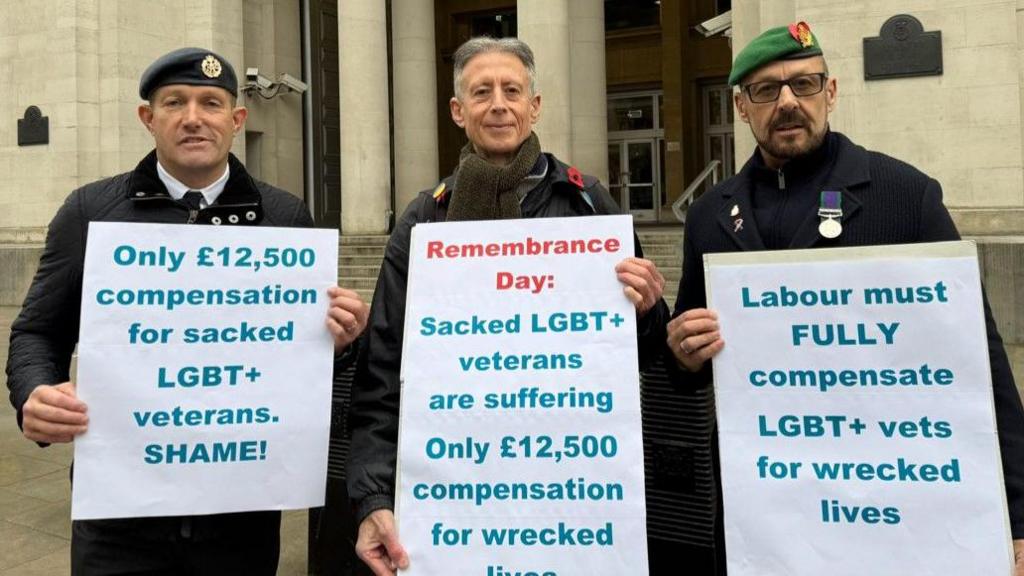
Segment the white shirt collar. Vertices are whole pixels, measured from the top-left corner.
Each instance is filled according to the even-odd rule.
[[[186,192],[194,189],[189,187],[182,183],[167,172],[158,160],[157,165],[158,177],[165,186],[170,195],[176,200],[183,198]],[[204,200],[203,207],[207,207],[213,204],[224,189],[230,174],[230,167],[226,166],[225,171],[221,177],[206,187],[196,190],[202,193]]]

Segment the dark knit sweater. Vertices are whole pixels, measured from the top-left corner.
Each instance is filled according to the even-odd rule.
[[[865,150],[841,134],[832,132],[816,155],[816,166],[799,160],[786,165],[787,184],[797,182],[784,192],[776,188],[769,190],[760,156],[756,153],[738,173],[699,198],[688,211],[684,241],[683,273],[675,306],[675,316],[688,309],[705,307],[703,257],[704,253],[767,250],[770,245],[791,248],[840,247],[958,240],[959,235],[943,203],[940,183],[910,165],[880,153]],[[986,298],[984,303],[997,423],[1013,538],[1024,539],[1024,412],[1004,348]],[[818,233],[817,193],[823,190],[842,190],[842,235],[829,241]],[[672,370],[672,376],[687,385],[707,385],[711,380],[710,362],[698,375]],[[733,211],[746,220],[737,231]],[[765,215],[772,221],[763,223],[754,220]],[[793,231],[778,236],[779,229]]]

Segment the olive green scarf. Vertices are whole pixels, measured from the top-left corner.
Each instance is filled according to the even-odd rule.
[[[516,192],[517,187],[529,174],[541,153],[538,137],[533,132],[521,146],[513,160],[503,167],[492,164],[476,153],[471,142],[461,149],[460,163],[455,173],[455,183],[447,214],[447,221],[467,220],[509,219],[521,217],[519,198]]]

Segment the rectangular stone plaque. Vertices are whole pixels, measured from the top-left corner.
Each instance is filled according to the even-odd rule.
[[[892,17],[883,24],[878,37],[863,39],[864,68],[865,80],[876,80],[890,78],[936,75],[942,75],[942,52],[941,31],[924,32],[922,24],[911,15],[898,15]]]

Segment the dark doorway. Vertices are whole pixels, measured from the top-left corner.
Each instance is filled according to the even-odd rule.
[[[305,151],[312,164],[312,173],[310,198],[315,222],[319,227],[340,228],[341,196],[340,167],[341,160],[340,141],[339,52],[337,9],[337,0],[309,0],[302,5],[308,8],[308,40],[303,47],[309,51],[305,56],[310,66],[311,97],[307,113],[311,120],[311,148]]]

